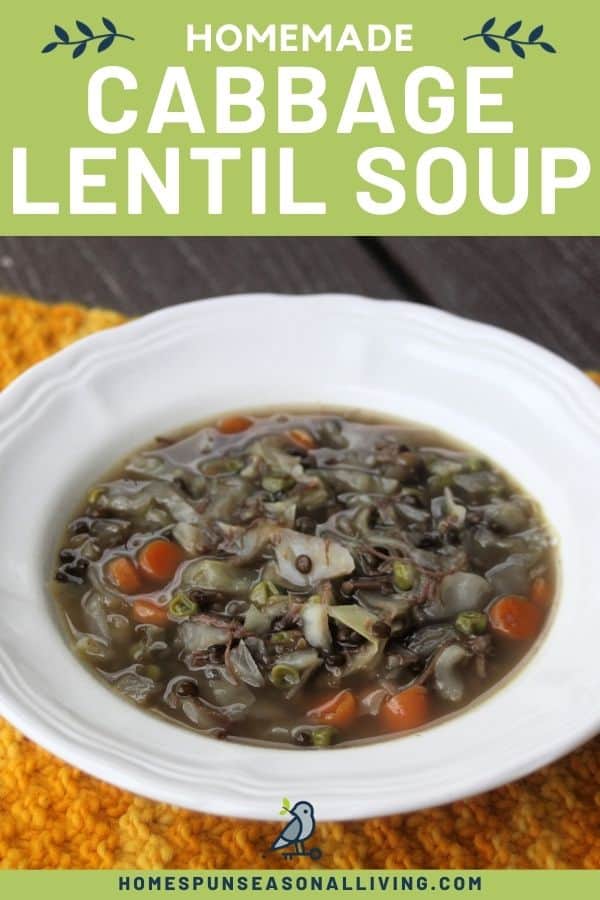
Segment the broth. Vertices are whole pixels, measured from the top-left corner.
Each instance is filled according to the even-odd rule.
[[[552,536],[537,503],[491,461],[434,430],[396,420],[345,412],[277,413],[233,416],[156,441],[131,456],[90,491],[63,535],[55,565],[54,595],[75,651],[110,686],[134,702],[206,734],[238,740],[317,748],[418,730],[484,695],[523,659],[541,632],[555,593],[556,565]]]

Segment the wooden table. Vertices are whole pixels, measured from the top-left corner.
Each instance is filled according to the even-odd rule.
[[[539,342],[583,367],[600,367],[600,239],[588,238],[355,238],[80,238],[0,238],[0,290],[49,300],[76,299],[88,304],[108,306],[135,315],[180,301],[229,293],[252,291],[273,291],[285,293],[351,292],[386,298],[407,298],[501,326]]]

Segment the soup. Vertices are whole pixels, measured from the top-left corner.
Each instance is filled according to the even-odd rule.
[[[345,413],[277,414],[234,415],[169,438],[160,438],[127,460],[88,493],[85,503],[66,528],[55,567],[56,600],[75,650],[109,686],[133,702],[205,734],[223,738],[317,748],[419,730],[485,694],[521,661],[541,632],[554,596],[556,576],[552,537],[537,504],[488,459],[438,433],[413,424]]]

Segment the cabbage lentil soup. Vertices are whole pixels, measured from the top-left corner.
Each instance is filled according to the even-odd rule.
[[[235,415],[171,439],[162,439],[128,459],[110,479],[92,488],[80,513],[69,523],[56,564],[56,596],[75,649],[112,688],[131,700],[201,732],[220,737],[318,747],[420,729],[486,692],[523,658],[542,629],[554,593],[555,565],[551,536],[537,505],[489,461],[435,433],[413,425],[352,415],[322,414]]]

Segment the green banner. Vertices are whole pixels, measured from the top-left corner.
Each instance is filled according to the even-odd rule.
[[[533,900],[560,900],[569,895],[581,900],[596,900],[600,886],[600,873],[588,871],[374,871],[351,872],[310,870],[306,871],[256,871],[98,872],[68,871],[0,872],[0,891],[4,897],[22,900],[82,900],[113,900],[130,897],[175,896],[221,899],[240,895],[249,897],[264,896],[278,900],[285,897],[305,897],[309,900],[326,896],[357,894],[365,898],[414,897],[437,893],[448,898],[471,895],[491,900]]]
[[[0,141],[0,234],[599,234],[597,172],[600,138],[592,93],[600,70],[597,48],[600,8],[584,0],[570,2],[465,0],[442,4],[436,0],[372,0],[364,4],[248,2],[151,4],[144,0],[56,0],[51,4],[5,3],[2,19],[4,39],[1,59],[3,122]]]

